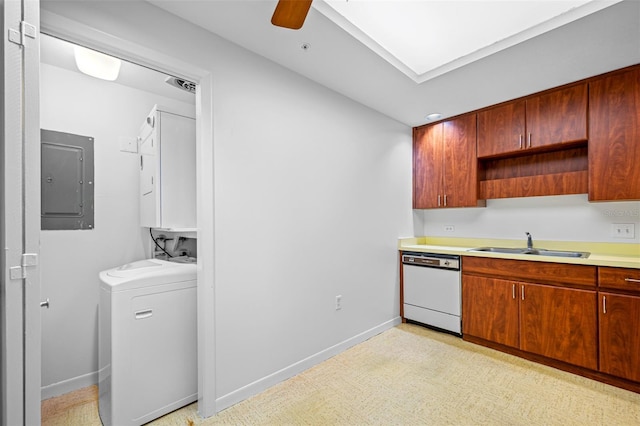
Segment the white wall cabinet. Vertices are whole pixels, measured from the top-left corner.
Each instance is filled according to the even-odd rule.
[[[196,211],[195,122],[194,118],[172,112],[156,104],[147,117],[140,130],[138,141],[139,145],[140,175],[140,227],[176,229],[196,229]]]

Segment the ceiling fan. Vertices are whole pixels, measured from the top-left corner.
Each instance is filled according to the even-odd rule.
[[[297,30],[301,28],[305,20],[313,0],[279,0],[271,20],[271,23],[276,26]]]

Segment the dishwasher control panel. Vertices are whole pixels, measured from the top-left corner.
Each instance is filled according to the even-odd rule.
[[[402,263],[406,265],[414,265],[419,266],[440,268],[458,270],[460,269],[460,256],[419,253],[404,253],[402,256]]]

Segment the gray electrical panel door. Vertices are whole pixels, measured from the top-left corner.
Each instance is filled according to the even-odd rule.
[[[41,129],[41,230],[60,230],[93,229],[94,225],[94,161],[93,138],[89,137]]]

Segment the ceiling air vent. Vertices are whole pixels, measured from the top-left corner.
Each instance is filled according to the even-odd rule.
[[[165,82],[170,85],[186,91],[191,93],[195,93],[196,89],[196,84],[190,81],[183,79],[175,77],[170,77],[165,78]]]

